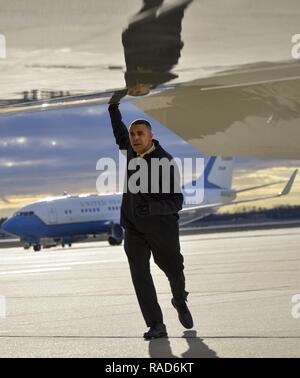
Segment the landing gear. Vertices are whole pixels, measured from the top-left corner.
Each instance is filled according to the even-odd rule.
[[[41,250],[41,245],[39,244],[37,244],[33,246],[33,250],[36,252],[42,251]]]
[[[65,248],[66,244],[65,243],[60,244],[62,245],[62,248]],[[71,247],[72,247],[72,243],[67,243],[68,246]]]
[[[118,224],[111,223],[109,232],[110,231],[108,235],[108,241],[110,245],[114,246],[121,245],[123,240],[123,228]]]
[[[118,240],[110,236],[109,235],[108,240],[109,244],[112,246],[121,245],[122,243],[122,239],[120,240]]]

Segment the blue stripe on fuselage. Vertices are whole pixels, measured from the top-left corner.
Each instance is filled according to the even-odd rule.
[[[20,237],[25,240],[38,240],[43,237],[59,237],[89,234],[94,234],[108,231],[107,221],[103,220],[99,221],[91,221],[87,222],[71,223],[47,225],[36,215],[32,215],[30,216],[15,216],[7,220],[3,226],[4,230]]]

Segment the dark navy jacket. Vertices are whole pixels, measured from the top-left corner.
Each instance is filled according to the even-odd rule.
[[[178,213],[182,208],[183,200],[183,196],[180,190],[179,174],[177,166],[170,170],[170,193],[164,193],[162,189],[162,183],[164,178],[160,169],[159,176],[159,188],[158,193],[151,193],[151,159],[155,158],[159,159],[166,158],[170,161],[174,158],[161,147],[158,141],[153,139],[155,146],[155,150],[143,157],[147,163],[148,167],[148,193],[139,192],[135,193],[130,192],[130,188],[126,185],[126,191],[123,195],[121,210],[121,225],[125,228],[134,228],[141,232],[161,231],[167,228],[168,224],[173,223],[178,221]],[[114,135],[120,150],[127,150],[127,159],[126,184],[130,178],[136,171],[128,169],[128,165],[132,159],[137,158],[137,154],[130,145],[129,133],[127,128],[122,121],[122,117],[117,105],[113,104],[109,108],[110,117]],[[139,216],[136,212],[136,207],[146,202],[149,206],[150,216]]]

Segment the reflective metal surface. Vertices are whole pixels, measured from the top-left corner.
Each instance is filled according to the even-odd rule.
[[[300,11],[298,1],[259,0],[202,0],[123,0],[79,1],[55,0],[51,2],[44,0],[10,1],[0,0],[0,33],[6,39],[6,59],[0,58],[0,116],[27,110],[37,111],[66,106],[76,106],[91,103],[107,103],[115,89],[128,88],[128,99],[189,142],[200,151],[207,154],[287,158],[300,159],[300,151],[297,146],[300,140],[299,123],[299,60],[291,60],[292,36],[299,33]]]
[[[135,101],[136,105],[169,128],[204,154],[230,156],[254,156],[292,159],[300,157],[300,62],[293,61],[285,63],[261,64],[253,64],[226,71],[206,79],[195,80],[166,91]]]

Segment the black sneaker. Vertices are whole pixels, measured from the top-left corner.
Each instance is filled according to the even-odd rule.
[[[164,324],[160,323],[150,327],[149,331],[144,333],[144,338],[147,340],[164,337],[168,336],[167,335],[166,327]]]
[[[183,326],[187,329],[189,329],[193,328],[193,319],[191,314],[186,304],[185,300],[177,301],[174,300],[174,298],[172,298],[171,302],[175,309],[177,310],[178,314],[179,320]]]

